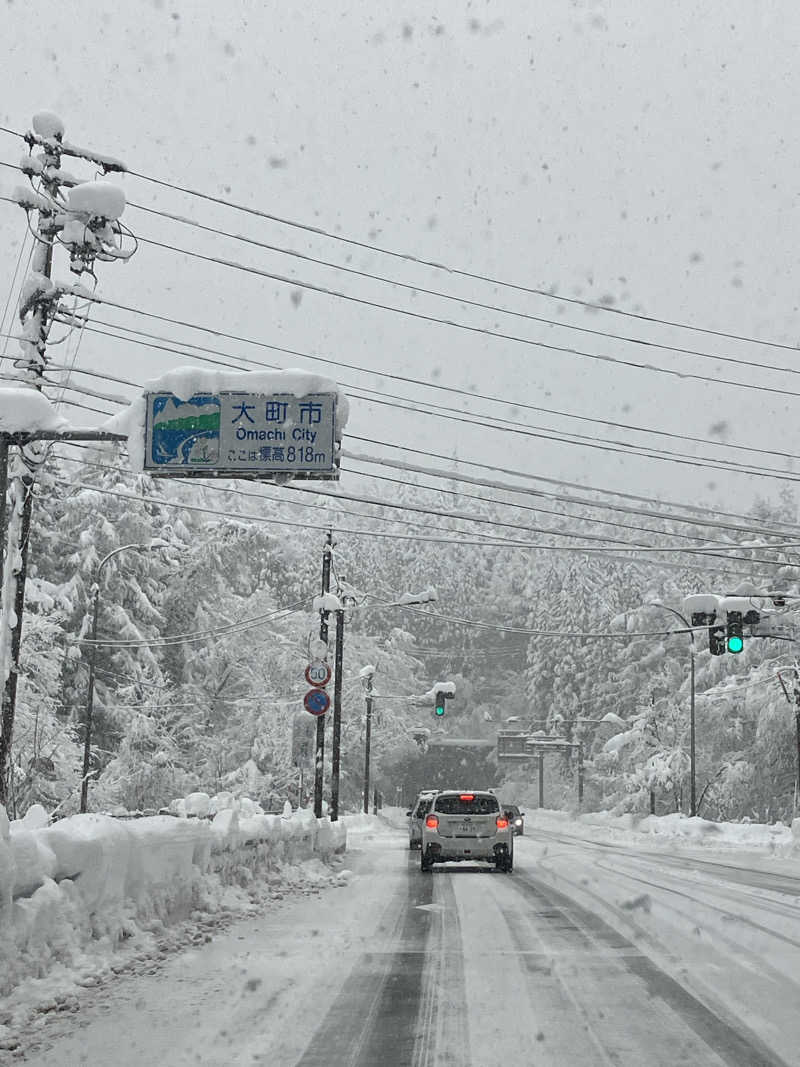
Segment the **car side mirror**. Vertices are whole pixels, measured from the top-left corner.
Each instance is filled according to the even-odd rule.
[[[407,817],[411,817],[412,815],[412,811],[410,810],[405,813]]]
[[[526,812],[520,811],[519,816],[521,817],[525,817]]]

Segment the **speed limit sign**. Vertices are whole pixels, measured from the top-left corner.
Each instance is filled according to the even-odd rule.
[[[330,680],[332,673],[330,666],[325,662],[321,660],[314,660],[307,667],[305,673],[305,678],[310,685],[321,688],[327,685]]]

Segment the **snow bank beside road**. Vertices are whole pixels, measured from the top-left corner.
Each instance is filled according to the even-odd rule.
[[[289,816],[257,814],[242,816],[234,807],[218,811],[212,822],[161,815],[124,821],[100,814],[77,815],[50,826],[9,822],[0,806],[0,996],[6,996],[24,980],[41,979],[53,970],[91,971],[90,956],[110,956],[122,942],[152,933],[200,913],[212,913],[235,904],[237,895],[261,876],[269,880],[281,870],[329,858],[346,846],[346,828],[303,810]]]
[[[566,812],[542,809],[526,813],[526,822],[528,827],[586,837],[592,839],[604,838],[616,842],[641,846],[670,840],[674,843],[721,850],[749,850],[790,855],[794,853],[800,854],[800,819],[795,819],[791,828],[781,823],[772,825],[752,823],[717,823],[697,817],[691,818],[680,813],[658,816],[612,815],[606,811],[574,815]]]

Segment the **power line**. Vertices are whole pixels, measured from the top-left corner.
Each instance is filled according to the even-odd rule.
[[[534,527],[529,524],[511,523],[488,516],[478,516],[471,513],[446,511],[437,508],[367,497],[339,491],[331,492],[327,490],[288,485],[290,491],[308,494],[327,500],[356,502],[393,510],[408,511],[431,516],[544,534],[551,536],[577,538],[598,541],[611,545],[635,547],[635,543],[588,533],[573,532],[556,529]],[[200,479],[192,479],[205,489],[254,499],[271,504],[278,502],[274,497],[220,485]],[[343,508],[337,508],[337,514],[351,515],[360,519],[396,523],[430,530],[430,524],[424,524],[362,512],[353,512]],[[380,479],[408,487],[417,487],[433,492],[443,492],[436,487],[418,485],[407,480],[371,474],[370,478]],[[73,457],[63,457],[72,462],[80,462],[94,468],[128,474],[124,468],[89,460],[79,460]],[[537,512],[541,510],[529,505],[512,504],[475,494],[462,494],[475,499],[494,502],[504,506]],[[663,534],[669,537],[707,542],[710,546],[729,547],[725,543],[706,538],[671,533]],[[304,507],[318,511],[329,505],[315,505],[294,501],[279,500],[293,507]],[[649,533],[660,533],[648,528],[631,526],[626,528]],[[546,513],[569,519],[575,517],[551,511]],[[619,523],[609,522],[605,525],[621,527]],[[448,529],[441,532],[457,533],[461,531]],[[85,450],[87,445],[74,445]]]
[[[608,503],[601,503],[583,498],[568,497],[557,494],[548,494],[538,490],[534,491],[501,483],[493,482],[493,486],[507,492],[548,497],[561,502],[565,502],[592,508],[600,508],[638,514],[665,521],[681,522],[718,528],[736,529],[742,532],[751,532],[752,527],[736,527],[730,524],[723,523],[718,519],[713,522],[705,522],[699,519],[688,519],[677,515],[660,513],[654,513],[650,510],[625,508]],[[459,475],[454,472],[444,472],[416,466],[406,463],[400,463],[381,458],[360,456],[356,453],[348,453],[350,457],[364,463],[393,466],[405,470],[409,470],[435,477],[440,477],[447,480],[464,481],[483,486],[487,484],[486,480],[473,479],[463,475]],[[414,452],[420,451],[403,445],[380,442],[352,435],[353,439],[365,441],[374,444],[382,444]],[[515,475],[520,474],[526,477],[532,477],[537,480],[551,481],[555,484],[570,484],[551,479],[543,479],[539,476],[531,475],[527,472],[510,472]],[[496,468],[470,461],[457,461],[485,469],[498,470]],[[94,375],[126,384],[136,385],[123,379],[111,379],[106,375]],[[783,536],[780,531],[761,530],[761,532],[768,535]],[[444,459],[448,458],[436,453],[425,452],[424,455],[433,455]],[[75,368],[81,373],[93,374],[96,372],[86,371],[82,368]],[[506,505],[520,507],[524,505],[497,501]],[[361,475],[368,477],[381,477],[373,473]],[[118,398],[107,397],[117,402],[123,402]],[[630,498],[632,494],[615,494]],[[603,493],[608,490],[595,490]],[[638,496],[633,499],[646,499]],[[531,510],[545,510],[532,508],[527,507]],[[710,509],[694,509],[698,510],[708,510],[713,513]],[[604,522],[604,520],[591,520],[593,521]],[[621,527],[626,524],[615,524]],[[691,509],[693,505],[685,505]],[[357,474],[362,472],[353,471]],[[433,492],[433,487],[429,487]]]
[[[637,321],[691,331],[705,335],[754,344],[794,353],[799,352],[796,346],[732,332],[712,329],[685,322],[657,317],[615,307],[603,302],[585,300],[556,294],[552,290],[524,285],[477,272],[470,271],[416,255],[373,243],[363,241],[291,219],[266,212],[231,200],[129,169],[123,167],[123,172],[140,180],[281,225],[353,247],[359,248],[458,277],[463,277],[564,304],[580,307]],[[26,135],[0,125],[0,130],[24,141]]]
[[[618,511],[628,514],[636,514],[660,520],[734,530],[748,533],[752,531],[752,521],[750,517],[689,505],[667,504],[674,507],[682,506],[700,513],[729,515],[751,522],[749,527],[736,526],[717,520],[710,522],[696,518],[688,518],[670,513],[654,512],[650,509],[627,508],[607,502],[600,502],[536,490],[473,478],[453,472],[442,471],[378,457],[369,457],[347,452],[350,458],[369,465],[389,466],[451,481],[460,481],[483,486],[489,485],[509,493],[539,496],[594,509],[599,508]],[[650,503],[647,498],[618,491],[581,486],[525,472],[501,468],[468,460],[458,459],[457,463],[495,472],[500,472],[561,486],[579,488],[589,491],[605,493]],[[441,459],[453,459],[438,453],[415,449],[409,446],[350,435],[353,440],[395,448]],[[114,378],[81,368],[75,368],[80,372],[140,388],[137,384],[124,379]],[[770,535],[783,536],[781,531],[767,529],[761,531]],[[361,476],[376,477],[373,472]],[[778,523],[792,528],[792,523]],[[117,402],[122,402],[121,398],[109,398]],[[362,472],[353,471],[356,475]],[[522,506],[517,504],[507,506]]]
[[[557,443],[590,448],[629,456],[750,476],[767,476],[780,480],[794,482],[800,479],[789,471],[742,463],[732,460],[705,460],[685,454],[634,443],[610,441],[606,438],[547,428],[540,428],[516,421],[486,414],[470,418],[467,413],[453,414],[452,409],[427,401],[416,401],[386,393],[382,394],[342,381],[344,387],[372,403],[420,414],[501,432],[512,433],[538,440],[542,439]],[[228,358],[263,368],[279,369],[272,365],[227,353],[220,353]],[[123,340],[129,339],[86,325],[89,331]],[[211,332],[236,340],[248,341],[213,329]],[[205,362],[218,363],[218,361],[196,356]],[[722,444],[707,442],[718,447],[726,447]],[[132,312],[121,305],[111,305]],[[150,317],[164,319],[163,315]],[[203,330],[205,327],[190,327]],[[174,348],[165,349],[174,353]],[[394,396],[393,400],[384,399]],[[276,346],[262,345],[271,348]]]
[[[640,364],[633,361],[586,351],[567,346],[560,346],[510,333],[472,325],[368,299],[231,260],[206,254],[147,238],[139,238],[139,242],[220,266],[250,274],[276,282],[377,310],[385,311],[415,320],[448,327],[470,333],[582,358],[678,378],[682,380],[692,380],[779,395],[798,397],[800,392],[698,374],[650,364]],[[114,307],[124,306],[95,297],[98,302]]]
[[[645,632],[625,632],[597,631],[586,632],[578,631],[552,631],[519,627],[513,627],[483,622],[477,620],[427,611],[406,605],[413,613],[430,617],[438,620],[481,629],[530,636],[544,637],[623,640],[642,637],[662,637],[691,632],[691,628]],[[388,603],[366,593],[369,599],[382,604]]]
[[[500,405],[636,432],[722,448],[774,456],[791,460],[800,460],[800,455],[667,431],[578,414],[523,402],[516,399],[480,393],[441,383],[427,381],[346,362],[339,358],[322,356],[268,343],[213,331],[220,336],[265,348],[281,353],[336,367],[371,375],[379,374],[383,378],[426,389],[431,389],[465,397],[469,400],[483,400]],[[192,356],[194,352],[180,352],[172,338],[100,319],[92,319],[94,326],[104,326],[156,341],[163,341],[165,345],[141,343],[155,350]],[[185,348],[261,366],[272,366],[233,353],[183,340],[179,344]],[[140,311],[135,313],[194,329],[194,325]],[[368,394],[412,401],[408,398],[374,391],[358,386],[348,386]],[[113,333],[104,334],[119,340],[131,340]],[[511,425],[525,425],[510,420]]]
[[[758,363],[754,361],[670,345],[581,326],[558,320],[538,316],[511,308],[487,303],[434,289],[326,260],[292,249],[258,240],[252,237],[220,229],[186,217],[128,201],[128,206],[202,231],[245,243],[274,253],[290,257],[362,278],[380,282],[414,293],[421,293],[462,305],[526,320],[553,327],[624,342],[662,351],[667,351],[759,369],[800,375],[800,368]],[[161,248],[173,247],[160,243]],[[157,243],[143,238],[146,243]]]
[[[603,555],[629,565],[633,563],[670,567],[670,561],[650,558],[650,552],[662,552],[667,554],[686,553],[685,548],[633,547],[636,552],[643,554],[643,558],[616,556],[611,553],[623,551],[618,545],[612,549],[589,546],[553,545],[497,538],[470,541],[463,536],[456,538],[438,538],[344,528],[338,528],[338,534],[369,538],[386,538],[396,541],[494,548],[504,547],[518,549]],[[144,506],[153,503],[176,509],[215,515],[227,519],[238,519],[281,526],[297,527],[324,532],[327,526],[311,527],[307,524],[281,519],[238,513],[226,512],[187,503],[178,503],[152,496],[144,497],[54,477],[53,482],[77,489],[118,498]],[[694,564],[681,564],[677,567],[684,572],[707,570],[711,573],[742,573],[720,567],[704,568]],[[768,566],[784,567],[786,563],[756,558],[747,558],[747,563],[762,563]],[[782,549],[800,546],[793,542],[787,545],[761,546],[770,549]],[[718,553],[702,549],[693,549],[695,553],[714,556]],[[727,561],[740,562],[729,556],[721,556]],[[731,550],[742,550],[742,546],[732,545]]]
[[[152,639],[132,640],[116,640],[101,638],[94,640],[83,638],[76,639],[78,643],[88,646],[121,648],[148,647],[167,647],[233,635],[251,629],[267,620],[278,616],[287,617],[310,602],[306,599],[287,607],[278,609],[268,613],[222,627],[178,635],[169,635]]]

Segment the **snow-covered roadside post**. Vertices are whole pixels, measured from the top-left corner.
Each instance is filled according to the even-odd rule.
[[[28,214],[36,213],[35,225],[29,224],[35,240],[31,271],[23,285],[19,305],[21,356],[14,362],[18,377],[26,389],[42,392],[47,361],[46,348],[51,328],[61,313],[60,300],[66,295],[91,302],[92,294],[81,285],[52,282],[54,248],[57,241],[69,254],[69,267],[73,274],[94,273],[95,262],[130,258],[136,248],[123,248],[123,230],[118,220],[126,207],[123,191],[103,181],[83,182],[60,169],[64,155],[88,162],[108,173],[125,171],[122,162],[72,145],[64,140],[64,123],[53,113],[41,112],[33,117],[32,130],[24,138],[29,150],[19,166],[30,185],[16,187],[12,197]],[[13,434],[6,423],[0,458],[8,484],[8,444],[18,446],[11,465],[10,520],[1,533],[7,544],[2,585],[2,612],[0,616],[0,670],[3,679],[2,720],[0,727],[0,804],[8,802],[10,754],[14,724],[28,553],[35,478],[47,455],[41,441],[64,439],[48,425],[46,436],[34,431],[34,425],[15,425]],[[90,435],[79,439],[98,439]]]

